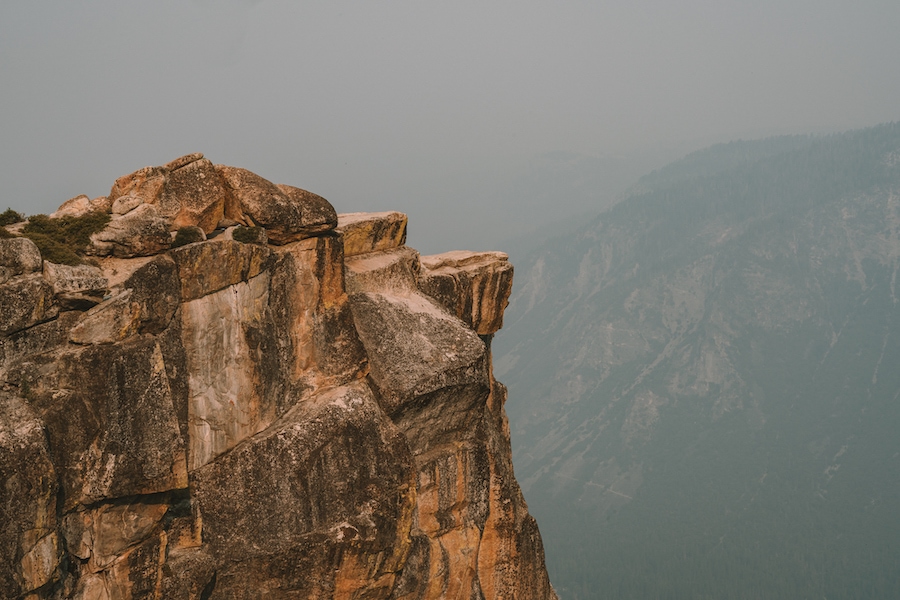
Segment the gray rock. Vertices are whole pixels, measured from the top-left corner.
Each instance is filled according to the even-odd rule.
[[[0,285],[0,335],[7,335],[22,330],[53,318],[58,314],[58,308],[54,303],[52,286],[46,281],[40,273],[32,273],[9,280]]]
[[[25,274],[32,273],[41,269],[42,261],[40,252],[37,247],[30,239],[22,237],[4,239],[0,237],[0,284],[4,283],[14,277]]]
[[[7,598],[18,598],[58,578],[58,568],[61,550],[56,530],[57,475],[49,454],[43,426],[39,417],[23,400],[0,390],[0,482],[0,514],[4,515],[0,523],[0,596]]]
[[[447,387],[487,381],[484,343],[460,321],[443,310],[423,295],[393,296],[371,293],[360,293],[351,296],[351,305],[359,333],[370,359],[371,377],[379,388],[389,414],[393,414],[398,408],[417,397]]]
[[[347,291],[352,294],[365,291],[403,293],[418,291],[419,255],[416,250],[404,247],[383,251],[366,253],[349,257],[345,260],[345,272]]]
[[[28,399],[33,408],[41,413],[46,429],[52,461],[60,474],[62,498],[61,508],[66,512],[80,504],[87,505],[103,500],[183,488],[187,486],[186,445],[181,436],[165,363],[160,346],[153,336],[135,336],[124,342],[67,349],[35,356],[9,373],[19,385],[28,389]]]
[[[386,597],[407,553],[415,494],[415,476],[405,439],[382,412],[366,384],[359,382],[301,401],[272,428],[191,474],[192,486],[203,516],[204,540],[222,567],[216,586],[217,597],[248,597],[247,589],[279,590],[281,598],[289,593],[312,592],[310,585],[322,585],[331,590],[345,590],[347,597]],[[272,568],[298,559],[304,570]],[[310,573],[317,573],[326,580],[316,584]],[[365,596],[380,588],[386,593]]]
[[[73,266],[44,262],[43,275],[46,281],[52,286],[54,294],[79,293],[102,296],[108,288],[108,282],[99,268],[91,265],[81,265]]]
[[[149,204],[141,204],[127,214],[113,218],[103,230],[92,235],[88,253],[103,256],[111,256],[127,258],[154,255],[170,247],[169,222],[161,216],[155,207]]]

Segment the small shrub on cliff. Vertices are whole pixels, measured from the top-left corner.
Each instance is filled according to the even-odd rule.
[[[24,220],[24,216],[10,208],[7,208],[7,210],[0,214],[0,227],[20,222]]]
[[[263,228],[255,226],[251,227],[241,226],[237,226],[232,233],[232,238],[236,241],[243,243],[251,243],[260,244],[264,243],[265,237],[265,231]]]
[[[194,226],[186,226],[178,229],[174,238],[171,244],[171,248],[175,248],[200,241],[206,239],[201,228]]]
[[[6,229],[4,227],[0,226],[0,239],[6,239],[16,237]]]
[[[43,259],[54,263],[72,265],[81,264],[85,262],[81,255],[89,244],[91,235],[103,229],[110,220],[110,215],[103,212],[91,212],[79,217],[69,216],[54,219],[42,214],[31,217],[23,229],[22,234],[32,240],[39,249]]]

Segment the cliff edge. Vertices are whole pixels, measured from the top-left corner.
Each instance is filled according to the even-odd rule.
[[[555,599],[547,577],[540,535],[514,479],[504,405],[507,390],[492,377],[490,346],[509,296],[513,272],[505,254],[460,252],[424,257],[405,245],[406,216],[396,212],[337,215],[327,200],[299,188],[274,184],[246,170],[213,164],[198,153],[119,178],[106,198],[76,197],[62,205],[49,222],[74,223],[88,214],[104,217],[79,251],[86,263],[63,265],[43,260],[34,241],[20,236],[0,238],[0,544],[0,597],[37,599],[446,598]],[[29,226],[15,225],[6,229],[17,235]]]

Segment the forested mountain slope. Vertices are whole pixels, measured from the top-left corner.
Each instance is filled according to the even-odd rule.
[[[825,137],[791,137],[720,145],[694,154],[643,179],[630,197],[590,222],[544,243],[518,262],[516,287],[503,333],[494,344],[497,375],[510,384],[509,406],[516,470],[532,511],[542,524],[550,574],[561,597],[820,598],[900,598],[900,284],[900,123]]]

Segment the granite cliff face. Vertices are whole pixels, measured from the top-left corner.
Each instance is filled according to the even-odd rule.
[[[19,237],[0,241],[0,598],[136,598],[473,598],[554,599],[544,566],[541,538],[513,476],[504,403],[507,389],[492,377],[490,347],[511,290],[512,270],[504,254],[459,252],[423,258],[405,244],[406,216],[399,213],[337,214],[325,199],[300,189],[271,183],[247,170],[214,165],[198,153],[119,178],[106,198],[74,197],[52,216],[73,218],[95,210],[112,215],[104,229],[93,234],[85,250],[93,264],[66,266],[45,262],[32,241]],[[178,246],[173,238],[199,241]]]

